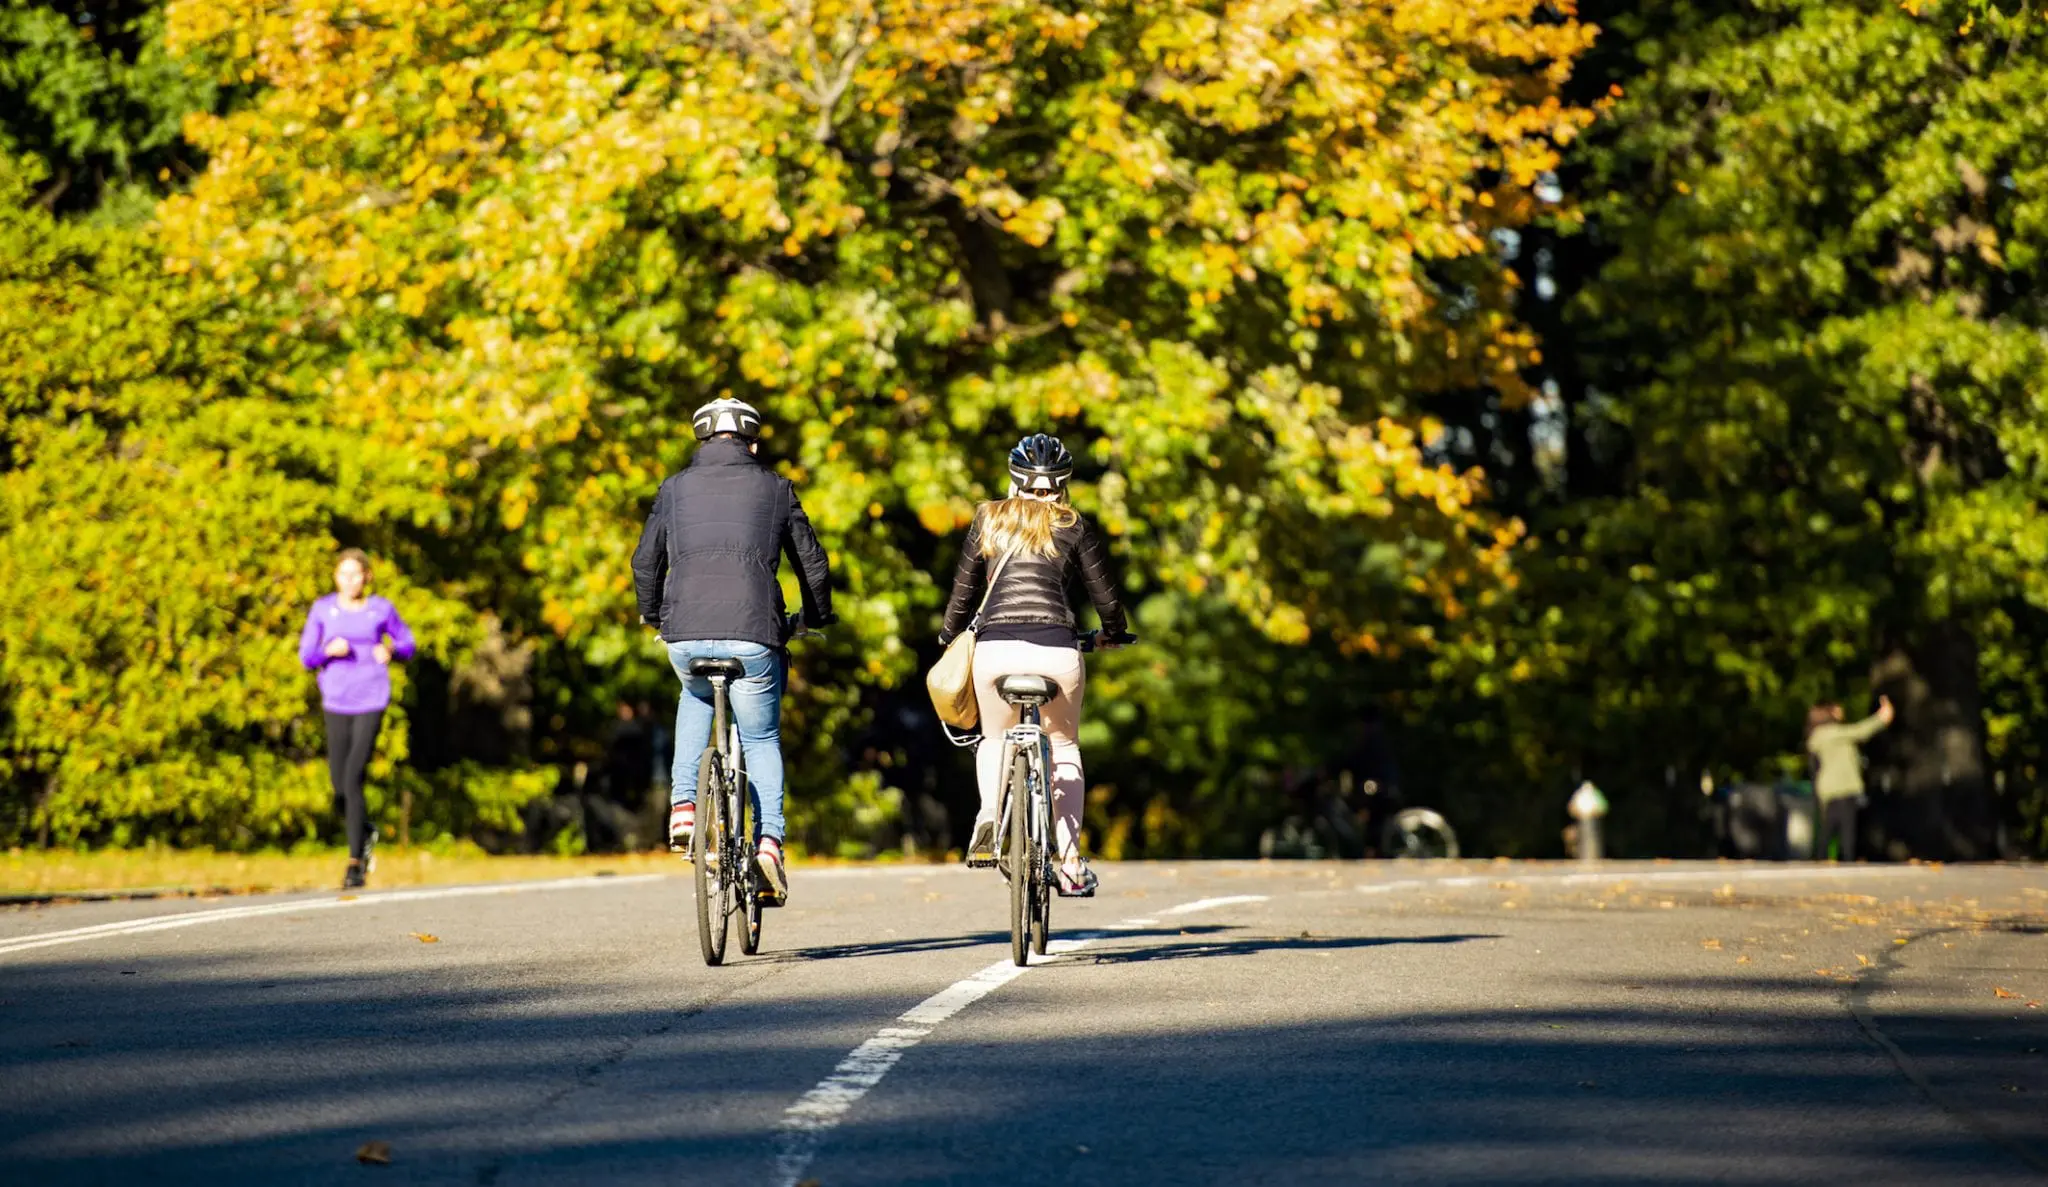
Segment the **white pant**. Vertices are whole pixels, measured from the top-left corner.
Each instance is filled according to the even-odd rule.
[[[977,823],[995,820],[1002,778],[1003,731],[1021,721],[1021,711],[1003,700],[996,691],[997,680],[1008,675],[1034,675],[1054,681],[1059,693],[1040,710],[1042,724],[1051,739],[1053,762],[1051,775],[1052,809],[1057,850],[1061,856],[1077,851],[1086,789],[1077,737],[1085,688],[1085,665],[1079,649],[1008,640],[976,643],[973,661],[973,681],[984,736],[977,749],[977,768],[980,802]]]

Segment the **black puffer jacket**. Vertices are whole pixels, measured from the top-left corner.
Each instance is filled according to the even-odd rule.
[[[1054,530],[1055,555],[1018,554],[1004,561],[981,617],[981,630],[1001,624],[1043,624],[1078,630],[1069,597],[1070,587],[1077,577],[1098,612],[1104,634],[1120,637],[1126,633],[1126,618],[1119,601],[1108,552],[1098,532],[1086,518],[1078,516],[1072,525]],[[941,642],[949,642],[973,622],[985,576],[1001,559],[982,556],[983,515],[978,514],[966,537],[946,611]]]
[[[787,552],[797,573],[806,625],[823,626],[833,618],[828,562],[791,483],[762,463],[739,441],[717,438],[702,444],[686,469],[668,479],[659,490],[632,563],[641,619],[658,624],[663,640],[743,640],[776,647],[786,642],[785,609],[777,574],[781,553]]]

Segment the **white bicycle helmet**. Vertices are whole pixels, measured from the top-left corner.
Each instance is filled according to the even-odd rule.
[[[719,434],[729,433],[749,442],[758,440],[761,428],[761,415],[753,406],[737,399],[721,398],[699,407],[692,416],[696,438],[701,442]]]

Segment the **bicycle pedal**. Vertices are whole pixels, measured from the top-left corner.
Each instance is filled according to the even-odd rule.
[[[984,858],[968,857],[964,862],[969,868],[984,869],[997,867],[999,862],[992,854],[991,856]]]

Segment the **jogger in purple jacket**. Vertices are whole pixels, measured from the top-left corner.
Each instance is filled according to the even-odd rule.
[[[350,857],[343,888],[360,888],[365,882],[365,856],[369,832],[364,794],[364,776],[391,693],[389,666],[394,660],[409,660],[415,653],[414,639],[392,604],[382,597],[365,595],[371,572],[366,554],[350,548],[339,555],[335,571],[336,593],[319,598],[310,610],[299,641],[299,658],[308,669],[316,672],[324,710],[330,772],[337,810],[345,814]]]

